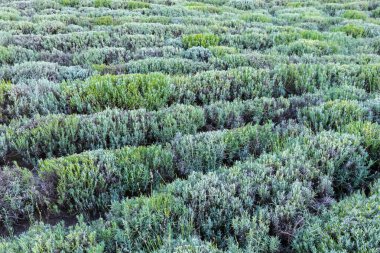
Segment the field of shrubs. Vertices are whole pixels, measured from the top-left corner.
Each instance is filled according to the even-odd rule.
[[[380,246],[380,1],[368,0],[83,0],[0,0],[0,253],[137,252],[164,253],[345,252],[379,253]]]

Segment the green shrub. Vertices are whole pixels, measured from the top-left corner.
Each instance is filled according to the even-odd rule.
[[[176,237],[186,236],[192,231],[189,211],[180,200],[178,200],[169,194],[156,194],[150,197],[142,197],[126,200],[122,202],[113,204],[107,218],[109,222],[110,232],[111,236],[106,237],[111,241],[105,240],[108,252],[116,252],[121,250],[125,250],[130,252],[137,251],[152,251],[157,250],[168,240],[173,236]]]
[[[348,85],[342,85],[344,86],[333,87],[326,89],[322,91],[324,98],[326,101],[331,100],[335,100],[339,99],[346,100],[352,100],[365,101],[369,99],[370,94],[366,92],[363,88],[359,88],[354,86]]]
[[[212,46],[217,46],[220,40],[218,36],[213,34],[191,34],[189,35],[185,35],[182,37],[182,41],[183,45],[186,49],[189,48],[196,46],[201,46],[205,48]]]
[[[127,54],[125,48],[105,47],[101,48],[89,48],[80,52],[76,53],[73,54],[73,57],[72,62],[77,65],[88,66],[90,66],[94,64],[104,64],[121,63],[125,61],[126,55]]]
[[[202,47],[191,47],[184,52],[183,55],[184,58],[191,59],[197,61],[203,61],[208,62],[212,55],[210,51],[210,50],[207,49]]]
[[[364,27],[359,25],[351,24],[347,24],[345,25],[340,27],[336,29],[336,31],[340,31],[346,33],[346,34],[355,38],[365,37],[366,35],[366,31]]]
[[[15,238],[0,241],[0,252],[10,252],[14,253],[23,252],[35,252],[39,253],[46,252],[81,252],[86,251],[99,253],[104,251],[105,247],[104,242],[97,241],[97,235],[92,226],[87,226],[81,218],[78,223],[68,228],[61,221],[58,225],[52,226],[41,223],[31,226],[26,232]]]
[[[119,75],[114,76],[110,75],[102,76],[94,76],[89,79],[86,84],[79,86],[80,91],[76,95],[74,90],[72,99],[71,106],[79,111],[81,103],[87,104],[92,107],[90,111],[99,111],[108,107],[114,107],[128,109],[146,108],[147,109],[152,110],[160,108],[168,104],[168,101],[171,90],[168,77],[159,73],[152,73],[148,74],[141,74]]]
[[[221,8],[211,5],[207,5],[202,3],[196,2],[198,3],[190,3],[186,5],[188,9],[193,10],[195,10],[207,13],[215,13],[219,14],[223,12]]]
[[[352,19],[360,19],[364,20],[367,19],[367,15],[366,13],[362,11],[352,10],[346,10],[342,15],[343,18]]]
[[[272,22],[272,18],[268,15],[263,14],[259,13],[254,13],[250,14],[244,14],[242,17],[243,20],[247,22],[253,22],[268,23]]]
[[[380,7],[377,8],[373,10],[372,11],[371,16],[374,18],[379,18],[380,16]]]
[[[313,107],[305,108],[300,111],[300,117],[305,123],[311,127],[316,130],[325,129],[339,129],[343,127],[347,124],[353,121],[362,120],[367,119],[368,111],[355,100],[351,101],[347,100],[336,100],[334,101],[329,101],[321,105]]]
[[[215,57],[222,57],[226,55],[232,54],[236,54],[237,53],[237,49],[232,47],[222,46],[211,46],[208,48]]]
[[[249,33],[226,35],[225,35],[220,39],[220,43],[223,45],[227,46],[241,49],[262,50],[269,48],[273,45],[273,43],[267,33],[263,32],[249,32]]]
[[[100,16],[102,17],[98,17],[94,19],[94,24],[97,25],[103,25],[107,26],[108,25],[112,25],[114,22],[114,20],[112,16]]]
[[[0,112],[0,116],[1,118],[5,118],[4,112],[5,113],[4,109],[6,108],[8,93],[12,88],[12,86],[10,82],[2,81],[0,81],[0,103],[1,107]]]
[[[78,0],[60,0],[60,4],[64,6],[77,7],[75,6],[79,5],[80,1]]]
[[[160,184],[172,181],[179,176],[188,176],[191,172],[198,171],[205,172],[215,170],[224,164],[230,165],[237,160],[242,160],[252,156],[256,156],[274,149],[278,143],[288,138],[288,134],[273,133],[273,125],[269,124],[262,126],[248,126],[231,130],[202,133],[191,135],[178,136],[165,148],[158,146],[127,147],[116,150],[103,150],[91,151],[60,158],[42,160],[38,162],[38,173],[45,190],[50,198],[50,210],[58,212],[64,208],[67,212],[74,213],[80,212],[95,213],[105,210],[110,203],[121,199],[126,195],[131,196],[144,194],[158,188]]]
[[[128,9],[133,10],[137,9],[150,8],[150,3],[138,1],[128,1],[124,4],[124,8]]]
[[[288,137],[285,135],[281,137],[277,131],[273,131],[273,127],[270,123],[262,126],[247,126],[231,130],[226,132],[223,136],[223,141],[225,146],[225,150],[224,155],[225,163],[230,164],[237,160],[244,160],[250,157],[254,157],[266,152],[273,151],[278,143]]]
[[[62,158],[39,161],[38,168],[41,179],[46,183],[52,198],[55,201],[51,203],[53,209],[60,210],[64,207],[67,211],[74,212],[94,212],[106,209],[111,202],[122,199],[126,194],[133,195],[148,192],[153,188],[158,186],[160,182],[174,178],[174,174],[172,162],[172,156],[169,150],[165,150],[159,146],[151,146],[147,147],[128,147],[118,150],[111,151],[103,150],[93,151],[76,155],[69,156]]]
[[[203,127],[206,125],[205,119],[204,110],[200,107],[189,106],[183,105],[177,105],[161,110],[154,112],[155,119],[150,122],[150,131],[149,135],[152,139],[157,140],[161,142],[167,142],[173,139],[176,135],[181,134],[194,134]]]
[[[15,156],[29,163],[35,163],[38,158],[42,158],[57,157],[95,149],[106,148],[119,148],[126,145],[138,146],[156,142],[165,142],[171,140],[177,133],[188,134],[194,134],[205,125],[204,111],[199,107],[182,105],[179,105],[158,111],[148,112],[142,109],[129,111],[115,110],[107,110],[100,113],[89,115],[54,115],[17,122],[13,122],[7,130],[6,134],[8,142],[9,156]]]
[[[94,0],[94,5],[96,8],[103,7],[111,7],[112,3],[112,0]]]
[[[0,63],[3,64],[12,63],[10,62],[12,57],[11,52],[7,47],[0,46]]]
[[[314,40],[309,40],[301,39],[303,40],[298,40],[287,45],[286,50],[288,55],[298,55],[300,56],[304,54],[311,54],[319,56],[329,54],[334,54],[338,52],[339,48],[337,44],[335,43],[322,41]]]
[[[294,118],[290,111],[291,101],[283,98],[271,98],[264,97],[241,101],[239,100],[235,100],[231,102],[223,102],[221,101],[213,103],[204,107],[207,121],[207,126],[215,129],[232,128],[240,127],[246,125],[247,121],[253,124],[266,122],[269,120],[276,122],[286,119]],[[305,105],[299,105],[299,108],[303,107]]]
[[[211,244],[212,243],[202,241],[197,237],[192,236],[194,237],[187,238],[169,239],[165,241],[163,246],[158,250],[154,251],[154,253],[165,253],[169,252],[178,253],[221,253],[223,252],[219,250]]]
[[[375,162],[375,171],[376,169],[376,164],[379,165],[380,163],[380,125],[378,124],[366,121],[365,122],[358,121],[350,123],[343,128],[343,130],[349,133],[362,137],[362,141],[367,150],[370,155],[371,159]]]
[[[174,83],[173,100],[182,103],[194,103],[207,104],[219,101],[217,100],[230,101],[236,99],[250,99],[263,96],[271,96],[273,88],[269,80],[269,71],[265,70],[258,70],[251,68],[239,68],[226,71],[208,71],[197,74],[190,78],[180,78],[174,79]]]
[[[0,168],[0,183],[1,181],[0,190],[0,228],[4,231],[8,231],[9,233],[13,233],[13,225],[26,220],[32,220],[39,207],[43,206],[43,198],[40,194],[36,180],[31,172],[27,169],[15,166],[10,167],[4,167]]]
[[[227,2],[227,5],[240,10],[254,10],[258,8],[261,8],[265,6],[265,2],[253,0],[231,0]]]
[[[186,176],[195,171],[205,172],[215,170],[223,164],[223,160],[225,153],[225,143],[223,143],[223,137],[224,133],[219,131],[215,132],[203,133],[195,135],[178,136],[171,142],[174,158],[178,174]]]
[[[174,75],[175,74],[193,74],[199,72],[204,71],[209,69],[209,65],[207,63],[195,61],[187,59],[179,58],[163,58],[148,58],[141,60],[131,61],[127,63],[125,67],[128,73],[143,73],[141,74],[152,72],[161,72]]]
[[[258,211],[252,216],[246,213],[244,213],[240,216],[233,219],[232,226],[235,232],[236,239],[228,247],[228,251],[231,252],[241,253],[246,252],[278,252],[281,243],[278,237],[270,235],[270,218],[268,213],[264,209]]]
[[[322,33],[318,31],[310,30],[304,30],[300,32],[300,34],[303,39],[310,40],[323,40],[325,37],[326,36]]]
[[[358,252],[376,252],[380,243],[378,235],[380,232],[380,217],[378,212],[380,197],[377,184],[377,189],[375,188],[371,196],[367,197],[363,194],[357,193],[344,199],[338,203],[332,206],[331,210],[325,212],[321,215],[308,218],[305,223],[302,229],[297,233],[293,242],[292,247],[295,252],[331,252],[335,251]]]

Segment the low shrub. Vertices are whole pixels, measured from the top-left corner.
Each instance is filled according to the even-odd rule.
[[[112,4],[112,0],[94,0],[94,6],[97,8],[103,7],[107,7],[110,8]]]
[[[207,49],[203,47],[192,47],[183,52],[183,57],[189,59],[197,61],[203,61],[208,62],[212,55],[210,51],[210,50]]]
[[[189,59],[177,58],[147,58],[142,60],[132,61],[128,62],[125,67],[127,73],[143,73],[141,74],[152,72],[161,72],[174,75],[175,74],[193,74],[199,72],[204,71],[209,69],[209,65],[207,63],[195,61]]]
[[[367,15],[366,13],[362,11],[352,10],[346,10],[342,15],[343,18],[352,19],[360,19],[364,20],[367,19]]]
[[[148,192],[155,188],[161,183],[167,180],[172,180],[175,176],[172,161],[172,155],[170,151],[159,146],[151,146],[147,147],[128,147],[118,150],[111,151],[103,150],[93,151],[76,155],[69,156],[62,158],[45,160],[38,162],[38,172],[42,181],[48,184],[51,199],[55,201],[51,203],[52,211],[65,209],[70,212],[74,213],[79,212],[96,212],[104,210],[113,201],[121,200],[126,195],[134,195]]]
[[[315,130],[328,129],[339,129],[343,127],[347,124],[353,121],[363,120],[367,118],[368,114],[368,110],[364,106],[360,105],[357,101],[353,100],[352,101],[346,100],[336,100],[332,101],[329,101],[321,105],[315,106],[316,107],[305,108],[300,111],[299,118],[303,121],[313,129]]]
[[[0,168],[0,228],[4,231],[8,231],[9,233],[13,233],[13,225],[23,221],[33,220],[33,219],[38,211],[38,207],[43,204],[43,199],[38,188],[37,181],[31,172],[27,169],[16,166],[12,166],[10,167],[4,167]]]
[[[31,226],[29,230],[12,240],[2,240],[0,243],[0,252],[25,252],[32,251],[40,253],[45,252],[52,252],[56,251],[61,252],[79,252],[87,249],[90,252],[104,252],[105,247],[104,242],[97,241],[97,235],[92,226],[88,226],[81,218],[77,224],[69,228],[61,222],[54,226],[41,223]]]
[[[296,252],[346,251],[359,252],[376,252],[380,243],[378,235],[380,231],[380,219],[378,209],[378,204],[380,200],[379,190],[379,183],[374,185],[371,196],[367,197],[362,193],[357,193],[344,199],[338,203],[333,205],[330,210],[323,213],[322,215],[309,217],[305,222],[305,224],[296,235],[292,244],[292,248]]]
[[[94,18],[94,21],[93,21],[95,25],[104,26],[108,26],[113,24],[114,22],[114,20],[112,16],[102,16],[100,17]]]
[[[192,230],[190,211],[184,206],[182,202],[176,199],[170,194],[160,193],[162,194],[156,194],[150,197],[142,197],[126,200],[122,202],[113,204],[107,217],[110,234],[105,239],[106,250],[109,252],[116,252],[121,250],[134,251],[142,250],[147,251],[152,251],[160,249],[164,243],[166,241],[173,237],[187,237]]]
[[[213,34],[192,34],[188,35],[184,35],[182,38],[182,42],[183,46],[187,49],[192,47],[199,46],[206,48],[212,46],[217,46],[220,40],[218,36]]]
[[[171,90],[168,76],[158,73],[152,73],[148,74],[140,74],[120,75],[114,76],[110,75],[100,76],[92,76],[85,84],[81,84],[78,89],[74,86],[72,92],[70,90],[70,106],[75,111],[82,112],[91,111],[89,112],[105,110],[108,107],[115,107],[129,109],[145,108],[149,110],[152,110],[161,108],[168,104]]]
[[[296,55],[300,56],[304,54],[312,54],[318,56],[330,54],[335,54],[338,52],[339,48],[337,44],[335,43],[322,41],[314,40],[308,40],[302,39],[291,43],[290,44],[286,46],[286,51],[288,55]]]
[[[351,24],[347,24],[345,25],[340,27],[336,29],[336,31],[340,31],[346,33],[346,34],[355,38],[365,37],[366,35],[366,31],[364,27],[359,25]]]
[[[64,6],[77,7],[75,6],[79,5],[80,1],[78,0],[60,0],[60,4]]]

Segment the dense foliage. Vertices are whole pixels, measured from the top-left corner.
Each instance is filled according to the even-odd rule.
[[[380,252],[380,1],[322,0],[310,1],[288,0],[142,0],[10,0],[0,2],[0,253],[89,252],[213,253],[278,252]]]

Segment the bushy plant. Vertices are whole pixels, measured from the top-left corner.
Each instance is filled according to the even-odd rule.
[[[343,127],[343,130],[349,133],[354,134],[361,137],[363,144],[368,151],[372,160],[376,162],[374,167],[377,171],[376,164],[380,165],[380,124],[374,123],[367,121],[364,122],[360,121],[355,121],[357,122],[352,122],[347,125]]]
[[[254,13],[250,14],[244,14],[242,17],[243,20],[247,22],[255,22],[266,23],[270,23],[272,21],[272,17],[271,17],[268,15],[263,14],[259,13]]]
[[[44,203],[38,188],[37,182],[32,173],[27,169],[16,166],[9,167],[1,167],[0,172],[0,228],[5,231],[12,233],[14,225],[21,221],[33,220],[35,214],[40,206],[40,209]]]
[[[133,195],[148,192],[153,188],[158,186],[160,182],[174,178],[174,174],[172,162],[172,156],[169,150],[164,149],[158,146],[131,148],[127,147],[119,150],[111,151],[101,150],[89,152],[57,159],[44,160],[38,163],[38,168],[40,176],[50,193],[52,211],[64,208],[68,211],[73,212],[96,212],[106,209],[111,202],[122,199],[126,194]]]
[[[86,103],[91,107],[91,111],[99,111],[108,107],[115,107],[129,109],[145,108],[151,110],[160,108],[167,104],[171,91],[169,80],[167,76],[159,73],[152,73],[148,74],[140,74],[120,75],[114,76],[110,75],[102,76],[94,76],[89,79],[86,84],[79,86],[79,92],[75,89],[73,92],[71,100],[71,105],[73,108],[77,107],[76,111],[81,111],[81,105]],[[88,108],[82,108],[85,110]]]
[[[94,0],[94,5],[96,8],[105,7],[111,7],[112,3],[112,0]]]
[[[191,35],[186,35],[182,37],[182,44],[183,44],[185,48],[189,48],[197,46],[200,46],[206,48],[212,46],[217,46],[220,40],[218,36],[213,34],[189,34]]]
[[[353,101],[343,100],[336,100],[334,101],[330,101],[318,106],[307,108],[302,109],[299,116],[303,120],[315,130],[324,129],[339,129],[352,121],[365,120],[368,114],[368,110],[363,106],[354,100]]]
[[[62,4],[64,6],[68,6],[73,7],[77,6],[80,2],[79,0],[60,0],[60,4]]]
[[[91,66],[93,64],[103,64],[122,63],[125,61],[127,52],[124,48],[105,47],[103,48],[90,48],[74,54],[73,57],[72,62],[77,65]]]
[[[94,19],[94,24],[97,25],[101,26],[102,25],[106,26],[108,25],[112,25],[114,22],[114,20],[112,16],[100,16],[102,17],[98,17]]]
[[[199,239],[198,237],[193,236],[189,238],[167,239],[164,244],[159,250],[154,251],[154,253],[164,253],[168,252],[177,253],[219,253],[223,252],[219,250],[210,243],[209,242],[205,242]]]
[[[132,10],[139,9],[150,8],[150,3],[149,3],[142,1],[128,1],[124,3],[123,4],[123,8],[129,9]]]
[[[152,251],[160,249],[164,243],[172,237],[188,236],[192,229],[189,211],[180,200],[178,200],[169,194],[162,193],[149,197],[143,197],[126,200],[122,202],[113,204],[107,218],[109,222],[111,236],[107,237],[110,241],[105,240],[107,247],[107,251],[112,252],[120,250],[137,251],[137,250]]]
[[[367,14],[365,12],[354,10],[346,10],[342,15],[342,17],[349,19],[360,19],[365,20],[367,18]]]
[[[212,55],[210,51],[206,48],[202,47],[192,47],[188,49],[183,53],[183,57],[189,59],[195,60],[208,62]]]
[[[292,245],[293,250],[297,252],[344,251],[367,252],[376,252],[380,243],[378,235],[380,226],[379,221],[378,205],[379,201],[378,183],[374,186],[372,195],[367,197],[362,193],[357,193],[352,196],[345,198],[338,203],[333,205],[331,210],[325,212],[321,215],[308,218],[303,228],[297,233]]]
[[[59,251],[66,252],[79,252],[83,251],[96,252],[104,252],[105,247],[104,242],[97,241],[97,235],[92,226],[87,226],[83,219],[80,219],[77,224],[67,229],[63,222],[53,226],[41,223],[31,226],[27,232],[12,240],[4,240],[0,242],[0,252],[24,252],[33,251],[38,253]]]
[[[127,73],[142,73],[157,72],[161,72],[169,74],[184,74],[195,73],[206,70],[210,67],[207,63],[195,61],[189,59],[175,58],[146,58],[146,59],[128,62],[126,66]]]
[[[366,36],[366,32],[364,27],[359,25],[351,24],[347,24],[345,25],[340,27],[336,29],[336,31],[340,31],[346,33],[346,34],[355,38],[365,37]]]
[[[0,62],[1,64],[5,64],[10,63],[12,55],[11,54],[10,50],[6,47],[0,46]]]
[[[298,40],[287,45],[286,50],[287,54],[292,55],[296,55],[311,54],[320,56],[321,55],[332,54],[337,53],[339,49],[338,45],[334,43],[330,43],[323,41],[310,40],[306,40],[302,39],[303,40]]]

